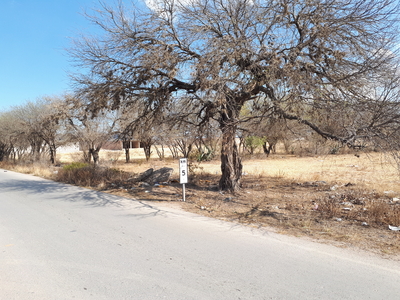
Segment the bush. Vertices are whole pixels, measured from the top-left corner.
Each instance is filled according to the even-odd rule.
[[[80,169],[84,168],[89,167],[89,165],[88,163],[78,162],[74,162],[63,166],[63,170],[66,171],[70,171],[78,169]]]
[[[76,162],[64,166],[63,169],[58,172],[56,180],[62,182],[76,185],[80,186],[93,187],[101,187],[105,188],[112,183],[119,184],[130,177],[130,174],[113,168],[98,167],[84,163]]]
[[[208,161],[210,161],[214,159],[215,155],[215,151],[206,146],[204,150],[202,147],[202,149],[192,152],[190,156],[189,157],[190,159],[194,159],[199,162]]]

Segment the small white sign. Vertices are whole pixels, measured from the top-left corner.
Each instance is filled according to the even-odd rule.
[[[180,158],[180,183],[183,184],[188,183],[188,175],[187,164],[187,160],[186,158],[182,158],[181,160]]]

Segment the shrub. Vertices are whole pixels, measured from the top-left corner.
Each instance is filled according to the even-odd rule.
[[[192,152],[190,156],[189,157],[190,159],[194,159],[199,162],[208,161],[210,161],[214,159],[215,155],[215,151],[206,146],[205,145],[205,149],[202,148],[199,150]]]
[[[105,187],[112,183],[118,184],[129,178],[130,174],[113,168],[97,167],[85,163],[77,162],[75,163],[69,164],[63,167],[63,169],[58,172],[56,180],[62,182],[81,186],[94,187],[98,187],[100,186]]]
[[[63,170],[66,171],[71,171],[73,170],[80,169],[84,168],[89,167],[89,164],[81,162],[74,162],[63,166]]]

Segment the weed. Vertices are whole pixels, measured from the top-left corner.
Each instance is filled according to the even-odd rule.
[[[326,216],[324,217],[329,218],[338,217],[341,211],[340,212],[341,209],[339,204],[337,200],[333,197],[328,197],[327,199],[323,199],[318,206],[318,210],[322,212]]]
[[[400,226],[400,205],[390,203],[389,199],[374,192],[369,192],[358,190],[351,190],[343,193],[338,193],[333,195],[329,195],[325,198],[320,200],[318,210],[327,218],[339,217],[345,220],[363,222],[371,226],[392,225]]]
[[[205,168],[201,167],[199,163],[195,163],[191,161],[190,161],[188,165],[188,171],[190,175],[194,176],[198,173],[202,173],[204,169]]]
[[[276,178],[284,178],[286,174],[285,173],[284,171],[279,169],[277,173],[275,175]]]
[[[376,200],[369,203],[366,207],[365,214],[371,222],[378,224],[393,225],[400,226],[400,205],[393,205],[383,200]]]

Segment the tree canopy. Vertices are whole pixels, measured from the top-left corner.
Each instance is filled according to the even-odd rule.
[[[146,9],[134,5],[127,7],[120,3],[114,6],[103,5],[87,17],[101,28],[105,35],[83,36],[75,40],[70,52],[76,64],[88,71],[73,77],[78,93],[88,100],[87,107],[94,113],[104,108],[113,109],[140,106],[143,116],[156,118],[161,115],[168,115],[170,108],[174,106],[174,116],[182,120],[195,120],[199,128],[211,120],[217,120],[222,136],[220,189],[234,191],[239,188],[242,171],[242,165],[235,140],[239,123],[251,120],[276,117],[298,121],[308,126],[322,136],[351,145],[361,136],[365,137],[379,125],[396,123],[398,115],[398,99],[388,101],[383,83],[397,77],[397,58],[399,3],[394,0],[156,0]],[[246,102],[252,105],[252,114],[243,116],[240,112]],[[334,126],[326,127],[330,115],[341,118]],[[378,113],[383,106],[390,114]],[[175,107],[181,107],[178,114]]]

